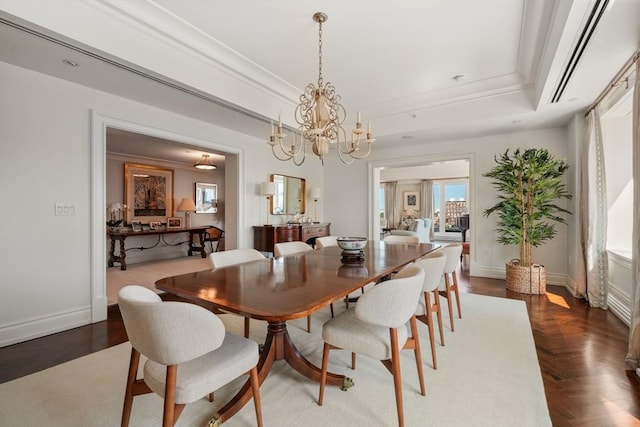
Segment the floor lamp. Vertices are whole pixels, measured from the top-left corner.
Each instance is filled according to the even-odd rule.
[[[260,186],[260,194],[266,197],[267,201],[266,206],[267,204],[266,226],[270,225],[269,221],[270,207],[269,199],[275,194],[275,182],[263,182]]]
[[[317,200],[321,198],[322,192],[320,188],[312,188],[310,192],[310,197],[313,199],[314,203],[314,221],[318,223],[317,214]]]

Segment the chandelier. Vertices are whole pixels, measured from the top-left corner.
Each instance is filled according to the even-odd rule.
[[[333,84],[324,82],[322,72],[322,24],[327,21],[328,17],[325,13],[318,12],[313,15],[313,20],[319,24],[318,65],[319,72],[317,86],[311,83],[306,86],[295,112],[295,119],[298,125],[297,131],[292,136],[289,143],[285,141],[287,136],[283,130],[282,122],[279,118],[277,126],[271,125],[271,133],[268,142],[272,149],[273,154],[278,160],[285,161],[291,160],[298,166],[302,164],[306,158],[307,146],[310,146],[313,153],[318,156],[324,166],[324,156],[328,154],[330,146],[335,144],[341,161],[346,164],[351,164],[356,159],[366,158],[371,153],[371,145],[376,140],[372,137],[370,121],[366,130],[362,127],[360,113],[357,113],[355,127],[351,132],[349,140],[343,127],[346,116],[345,110]]]

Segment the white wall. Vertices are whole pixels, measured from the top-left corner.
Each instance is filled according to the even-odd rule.
[[[92,293],[92,280],[104,281],[104,272],[91,271],[91,256],[94,241],[102,242],[95,247],[104,247],[105,229],[92,230],[91,191],[91,111],[97,111],[151,128],[165,130],[214,144],[218,147],[230,146],[241,152],[239,164],[230,163],[231,174],[238,169],[242,178],[238,205],[242,208],[238,222],[226,224],[226,231],[238,227],[239,246],[253,247],[251,226],[264,222],[264,199],[257,194],[259,183],[268,179],[271,173],[279,173],[307,178],[308,187],[322,187],[322,167],[310,159],[300,168],[273,160],[265,142],[199,121],[4,63],[0,64],[0,194],[20,209],[1,209],[0,233],[3,237],[0,249],[0,346],[90,323],[92,318],[92,304],[104,297],[104,283],[94,284],[94,288],[102,291]],[[54,216],[55,202],[76,203],[78,213],[73,216]],[[233,183],[225,183],[227,206],[235,201],[228,188],[235,190]],[[318,207],[321,217],[322,199]]]
[[[494,156],[503,152],[508,148],[547,148],[558,158],[567,158],[567,129],[555,128],[533,131],[419,145],[415,144],[407,145],[400,141],[390,143],[385,146],[375,146],[369,161],[375,164],[394,164],[404,161],[409,165],[415,165],[421,162],[425,163],[443,156],[453,156],[457,153],[471,153],[475,158],[475,164],[470,166],[470,206],[474,225],[472,242],[479,242],[472,250],[471,274],[486,277],[504,277],[505,262],[518,257],[518,247],[496,244],[495,217],[484,218],[481,213],[496,202],[496,193],[490,184],[490,180],[480,175],[494,167]],[[342,165],[335,157],[331,156],[326,160],[325,187],[327,191],[325,210],[337,213],[333,216],[332,234],[369,235],[369,222],[367,204],[369,200],[368,165],[367,161],[354,162],[351,166]],[[540,248],[534,250],[534,260],[547,267],[549,284],[565,285],[567,272],[567,226],[561,224],[557,226],[558,233],[554,239]],[[575,174],[575,168],[571,168],[568,173]],[[572,222],[573,218],[569,216],[568,221]]]

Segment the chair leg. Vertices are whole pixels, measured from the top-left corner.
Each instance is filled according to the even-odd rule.
[[[311,331],[311,316],[307,316],[307,332],[310,333]]]
[[[391,362],[394,380],[394,385],[396,400],[398,421],[399,423],[399,427],[404,427],[403,399],[402,394],[402,381],[400,365],[400,360],[397,335],[397,329],[393,328],[390,328],[390,333],[392,356]]]
[[[357,354],[353,352],[352,353],[352,367],[351,365],[352,370],[355,370],[356,368],[356,364]]]
[[[121,427],[128,427],[132,408],[133,398],[133,387],[136,379],[140,357],[140,353],[132,347],[127,382],[123,406],[123,409],[121,421]]]
[[[411,317],[410,321],[412,337],[411,341],[413,341],[414,351],[416,362],[421,393],[424,396],[426,392],[422,362],[422,357],[416,317],[415,315]]]
[[[449,273],[445,273],[444,277],[445,279],[445,283],[446,289],[444,293],[445,298],[447,298],[448,309],[449,313],[450,320],[450,324],[452,332],[455,331],[453,316],[453,310],[451,298],[452,298],[451,291],[451,286],[449,277]]]
[[[334,307],[332,302],[330,305],[331,318],[334,318]]]
[[[250,377],[253,395],[253,397],[256,414],[257,423],[258,427],[263,427],[262,414],[261,401],[260,396],[259,385],[260,387],[257,370],[257,367],[253,367],[250,371]]]
[[[322,366],[321,371],[320,386],[318,402],[318,405],[322,406],[323,402],[324,391],[327,374],[330,346],[328,343],[324,343],[323,352]]]
[[[166,367],[166,376],[165,389],[164,404],[163,423],[163,427],[173,427],[174,423],[174,413],[175,391],[177,376],[177,365],[171,365]]]
[[[458,313],[460,319],[462,318],[461,313],[461,306],[460,302],[458,284],[457,275],[455,271],[452,273],[453,279],[453,285],[451,289],[452,292],[455,292],[456,301],[457,305]]]
[[[431,351],[432,355],[432,359],[433,369],[437,369],[437,361],[435,341],[435,335],[433,323],[433,308],[430,299],[429,292],[424,292],[425,303],[426,311],[426,321],[429,333]]]
[[[437,289],[433,291],[434,296],[434,300],[433,309],[436,313],[438,322],[441,345],[444,346],[445,344],[444,340],[443,325],[442,312],[439,293]]]

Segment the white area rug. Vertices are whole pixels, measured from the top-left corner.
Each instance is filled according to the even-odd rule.
[[[517,301],[462,293],[463,320],[456,319],[456,332],[445,331],[445,347],[437,346],[439,370],[432,370],[427,328],[419,322],[424,363],[427,395],[421,397],[412,352],[402,351],[404,408],[407,426],[492,426],[551,426],[538,362],[525,304]],[[119,426],[130,348],[128,342],[25,377],[0,385],[0,423],[3,427],[44,425],[66,427]],[[278,361],[261,387],[264,421],[266,426],[395,426],[397,422],[392,377],[380,362],[360,356],[356,372],[350,369],[350,353],[334,350],[331,355],[329,370],[355,379],[355,386],[345,393],[335,386],[326,388],[324,406],[317,406],[318,384],[302,377],[282,361]],[[302,353],[313,363],[320,365],[322,349],[321,324],[329,317],[328,310],[322,310],[313,317],[312,335],[304,331],[305,319],[291,322],[289,328],[292,338]],[[216,393],[216,402],[210,403],[204,399],[187,406],[176,426],[203,426],[241,384],[237,382]],[[154,394],[134,398],[131,427],[161,426],[162,399]],[[224,425],[229,426],[256,426],[253,404],[251,400],[242,410]],[[242,334],[242,318],[232,315],[222,315],[227,327],[238,334]],[[251,324],[252,338],[262,342],[267,324],[256,321]],[[342,304],[334,304],[339,311]]]

